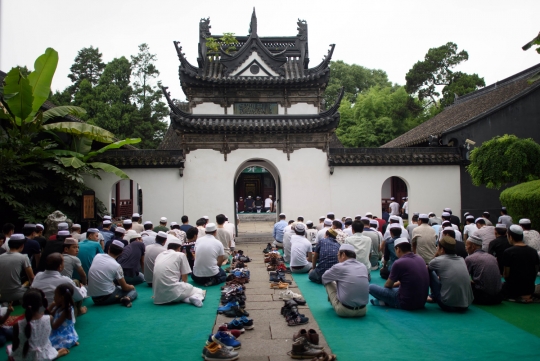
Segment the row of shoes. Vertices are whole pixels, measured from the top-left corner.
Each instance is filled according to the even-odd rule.
[[[319,335],[315,330],[311,329],[307,330],[302,328],[299,332],[293,335],[293,342],[291,351],[287,353],[290,356],[295,359],[306,359],[311,358],[312,361],[334,361],[338,358],[335,355],[326,353],[323,346],[319,346]]]
[[[306,301],[297,300],[299,301],[291,300],[284,300],[284,305],[281,309],[281,314],[286,320],[288,326],[293,326],[304,325],[309,322],[309,318],[303,314],[299,313],[298,305],[304,305]]]
[[[226,285],[222,287],[221,293],[221,297],[220,301],[222,305],[217,309],[217,313],[225,315],[227,317],[248,317],[249,313],[245,309],[245,302],[247,298],[245,294],[245,284],[235,283],[233,281],[229,281]],[[235,275],[232,272],[231,275]],[[249,276],[246,277],[249,279]]]
[[[244,263],[251,262],[251,259],[247,256],[243,254],[245,253],[241,250],[237,250],[233,257],[233,258],[235,261],[246,262]]]

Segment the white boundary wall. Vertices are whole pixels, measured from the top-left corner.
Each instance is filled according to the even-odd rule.
[[[319,149],[300,149],[290,154],[290,162],[281,149],[239,149],[227,155],[228,160],[224,161],[224,155],[212,150],[194,150],[186,156],[184,176],[180,178],[178,168],[156,169],[127,169],[123,170],[143,189],[143,218],[157,223],[160,217],[165,216],[171,221],[179,222],[182,215],[187,214],[192,222],[206,214],[213,221],[218,213],[224,213],[233,221],[234,209],[234,177],[247,161],[256,159],[268,162],[278,170],[281,188],[280,209],[290,220],[300,215],[317,223],[318,217],[332,210],[338,217],[364,214],[369,211],[376,215],[381,215],[381,190],[386,179],[396,175],[407,183],[410,210],[409,214],[416,212],[426,213],[432,211],[440,216],[443,208],[450,207],[457,216],[460,212],[460,166],[346,166],[334,168],[334,174],[330,175],[326,154]],[[85,183],[96,191],[96,196],[106,204],[110,204],[112,187],[119,179],[115,175],[101,173],[102,181],[88,177]]]

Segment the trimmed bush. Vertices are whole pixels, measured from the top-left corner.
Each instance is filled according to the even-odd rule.
[[[502,205],[506,206],[509,214],[513,219],[513,221],[516,225],[521,218],[527,218],[531,220],[533,229],[540,229],[540,180],[533,181],[522,183],[503,191],[500,195],[500,200]]]

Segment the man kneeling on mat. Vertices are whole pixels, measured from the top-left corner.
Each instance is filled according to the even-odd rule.
[[[187,283],[188,275],[191,271],[186,255],[181,250],[182,245],[180,240],[169,240],[168,249],[157,256],[155,263],[152,282],[154,294],[154,304],[178,303],[179,302],[190,303],[197,307],[202,307],[206,291],[192,286],[191,284]]]
[[[356,255],[354,247],[349,244],[342,244],[339,249],[338,254],[338,263],[334,265],[323,274],[322,278],[322,282],[325,287],[328,294],[329,300],[338,316],[343,317],[361,317],[366,315],[366,307],[369,297],[369,290],[368,271],[365,265],[356,260]]]

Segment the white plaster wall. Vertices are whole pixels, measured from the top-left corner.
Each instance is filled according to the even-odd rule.
[[[166,216],[171,221],[180,222],[180,218],[184,213],[184,183],[177,168],[164,168],[156,169],[143,168],[139,169],[122,169],[126,174],[140,186],[143,191],[143,221],[150,220],[157,226],[161,217]],[[85,177],[85,184],[96,192],[96,196],[108,207],[110,207],[113,185],[120,179],[113,174],[100,172],[101,180],[89,177]],[[136,204],[136,188],[135,186],[134,199]]]
[[[334,167],[334,173],[330,179],[332,207],[337,216],[353,216],[357,214],[364,214],[369,211],[376,215],[381,216],[381,188],[386,179],[392,176],[400,176],[406,183],[408,188],[409,208],[409,215],[415,212],[426,213],[432,211],[439,215],[446,206],[452,208],[455,214],[459,213],[461,208],[460,197],[460,173],[459,166],[376,166],[354,167]]]
[[[307,114],[318,114],[318,108],[312,104],[304,103],[299,103],[295,104],[292,104],[287,110],[288,115],[295,114],[300,114],[298,115]]]
[[[232,105],[228,107],[227,110],[227,114],[234,114],[234,105]]]
[[[282,105],[278,104],[278,114],[282,115],[285,114],[285,109]]]
[[[218,104],[207,102],[199,104],[192,108],[192,114],[225,114],[225,109],[219,104]]]
[[[254,60],[256,60],[267,72],[273,76],[279,76],[276,72],[272,70],[272,68],[266,64],[258,54],[257,52],[252,52],[248,59],[244,62],[235,70],[231,74],[231,76],[235,76],[239,74],[242,70]],[[252,74],[248,69],[239,76],[248,76],[252,77],[259,76],[269,76],[261,69],[258,74]]]
[[[390,198],[391,196],[391,178],[389,178],[385,180],[382,186],[381,195],[382,198]]]
[[[327,165],[326,153],[316,149],[301,149],[290,154],[290,161],[287,160],[287,155],[280,150],[273,149],[253,150],[240,149],[230,152],[225,162],[223,155],[216,151],[210,150],[196,150],[189,153],[186,157],[183,181],[185,191],[184,202],[186,214],[193,220],[207,214],[214,221],[217,214],[224,213],[231,219],[234,213],[234,176],[240,166],[246,161],[252,159],[262,159],[270,162],[276,167],[280,175],[281,189],[281,211],[291,218],[303,215],[306,219],[317,220],[320,215],[329,211],[331,202],[329,193],[330,181],[329,169]]]

